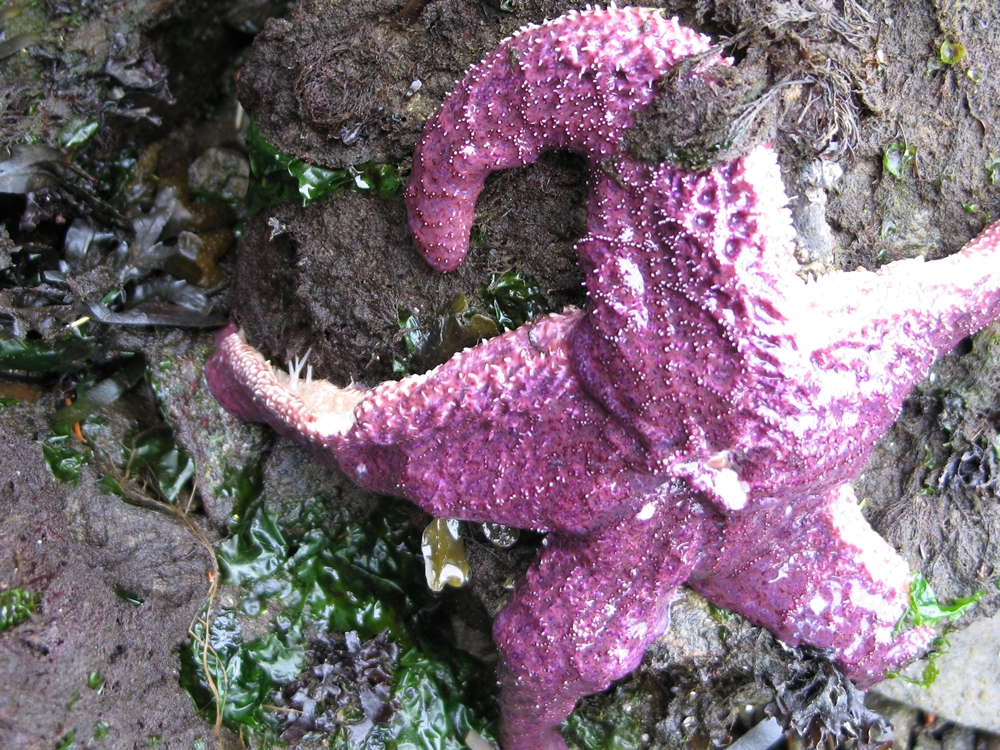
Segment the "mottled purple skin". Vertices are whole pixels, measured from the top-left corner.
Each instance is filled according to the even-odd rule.
[[[206,375],[221,403],[242,419],[264,421],[309,445],[367,490],[405,496],[435,515],[549,531],[544,547],[496,622],[505,750],[564,749],[557,727],[580,696],[601,690],[636,667],[649,643],[665,630],[672,593],[685,580],[712,601],[767,627],[786,643],[825,648],[849,677],[866,686],[920,653],[933,635],[926,627],[895,635],[894,626],[906,609],[911,575],[904,561],[865,523],[849,484],[935,356],[1000,315],[1000,225],[993,225],[958,254],[937,262],[901,261],[874,272],[837,273],[807,284],[796,275],[790,220],[774,154],[767,148],[700,174],[634,161],[620,149],[621,135],[654,94],[656,81],[679,59],[708,49],[708,40],[649,10],[629,8],[576,12],[517,34],[468,74],[425,129],[406,198],[416,245],[435,268],[453,270],[465,256],[475,200],[489,171],[528,163],[547,148],[581,152],[592,166],[587,233],[578,245],[590,299],[585,309],[546,317],[464,352],[427,374],[366,389],[287,383],[230,327],[220,333]]]

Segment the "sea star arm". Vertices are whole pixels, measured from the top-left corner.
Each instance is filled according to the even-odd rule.
[[[449,272],[461,263],[467,251],[476,200],[490,171],[530,164],[545,150],[564,149],[584,154],[593,165],[614,153],[625,129],[634,123],[634,111],[647,105],[655,95],[657,81],[680,59],[709,50],[709,40],[652,9],[640,8],[577,10],[541,25],[526,27],[501,43],[493,53],[474,67],[425,126],[425,136],[414,152],[412,177],[405,195],[411,229],[418,250],[435,269]]]
[[[429,373],[383,384],[370,390],[355,387],[339,388],[325,381],[298,382],[272,367],[230,326],[216,334],[216,351],[206,365],[206,378],[213,393],[230,412],[245,420],[265,422],[284,435],[302,442],[322,459],[338,466],[351,480],[370,491],[407,497],[435,516],[502,523],[523,528],[583,533],[600,525],[605,517],[661,482],[641,472],[645,460],[635,438],[583,391],[570,367],[567,343],[582,314],[578,311],[549,316],[461,353]]]
[[[909,259],[892,263],[875,272],[863,271],[833,273],[807,285],[791,286],[777,299],[783,318],[781,325],[785,344],[766,353],[774,359],[773,373],[760,380],[753,410],[758,427],[744,443],[746,455],[757,457],[744,462],[743,479],[766,495],[785,488],[784,498],[817,493],[815,482],[849,481],[863,466],[875,444],[899,412],[904,399],[925,374],[936,357],[951,350],[962,339],[1000,315],[1000,224],[994,224],[959,252],[940,260]]]
[[[934,633],[928,628],[916,628],[898,635],[894,632],[907,607],[912,576],[907,565],[884,539],[874,532],[863,517],[852,489],[845,483],[819,498],[801,500],[793,507],[781,502],[770,508],[728,518],[718,530],[705,533],[713,542],[706,545],[702,557],[688,583],[714,603],[744,615],[754,623],[765,627],[790,646],[805,644],[832,651],[832,657],[849,677],[865,687],[882,679],[885,671],[911,660],[929,645]]]
[[[902,398],[923,375],[936,356],[952,349],[961,339],[1000,317],[1000,221],[990,226],[958,252],[946,258],[928,262],[920,258],[897,261],[880,268],[877,272],[859,271],[823,277],[808,290],[809,300],[803,319],[811,321],[823,319],[831,324],[818,330],[834,342],[828,349],[817,345],[818,356],[836,356],[835,345],[847,356],[850,349],[879,349],[877,363],[884,361],[894,364],[880,369],[887,377],[889,386]]]
[[[504,750],[563,750],[566,746],[556,729],[582,696],[602,690],[637,667],[647,646],[666,629],[669,607],[676,587],[687,578],[701,547],[703,514],[682,485],[673,492],[664,485],[648,495],[643,505],[591,538],[550,534],[540,556],[519,583],[510,604],[499,614],[494,625],[494,638],[503,655],[499,669],[503,712],[502,741]],[[525,632],[537,634],[525,639]]]

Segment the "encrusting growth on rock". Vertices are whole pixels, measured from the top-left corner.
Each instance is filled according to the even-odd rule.
[[[787,643],[827,649],[844,673],[865,687],[919,654],[934,636],[929,627],[893,630],[907,608],[911,574],[902,558],[865,522],[849,484],[936,356],[1000,315],[1000,226],[994,225],[954,256],[933,262],[899,261],[879,270],[832,274],[810,283],[797,277],[791,225],[775,156],[767,146],[698,174],[631,159],[621,146],[624,132],[655,94],[657,81],[680,59],[709,51],[709,40],[647,8],[578,11],[519,32],[471,70],[426,126],[406,198],[416,246],[435,269],[453,270],[464,257],[477,196],[489,171],[527,164],[545,150],[567,149],[584,155],[591,169],[587,232],[578,247],[589,296],[585,309],[550,315],[459,354],[433,371],[367,390],[314,383],[293,389],[230,326],[216,335],[217,351],[206,367],[208,382],[222,404],[241,419],[262,421],[310,446],[365,489],[409,498],[436,516],[497,523],[549,532],[537,559],[496,621],[504,750],[565,749],[558,727],[580,696],[601,690],[636,667],[649,643],[666,629],[672,592],[685,581],[717,604],[743,614]],[[728,63],[716,56],[697,76]]]

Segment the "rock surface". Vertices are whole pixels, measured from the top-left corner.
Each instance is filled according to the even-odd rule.
[[[951,650],[934,662],[941,672],[929,689],[897,679],[887,681],[875,687],[872,692],[884,697],[916,706],[942,719],[949,720],[975,729],[1000,735],[1000,618],[999,614],[990,618],[972,623],[967,629],[947,635]],[[922,660],[905,671],[906,675],[920,677],[927,661]]]
[[[52,749],[71,734],[80,747],[104,731],[112,747],[152,746],[189,750],[197,740],[214,746],[212,731],[195,713],[193,701],[178,687],[176,650],[187,638],[188,627],[201,606],[208,588],[209,556],[183,525],[165,515],[128,505],[115,496],[102,494],[93,487],[94,475],[88,470],[80,484],[57,483],[44,464],[40,445],[18,435],[20,425],[8,416],[0,421],[0,576],[5,588],[19,586],[40,594],[40,610],[27,620],[0,633],[0,746],[8,750]],[[143,603],[130,603],[125,596]]]

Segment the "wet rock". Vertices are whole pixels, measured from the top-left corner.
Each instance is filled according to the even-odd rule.
[[[964,630],[946,635],[950,645],[949,651],[934,662],[941,672],[928,690],[899,679],[886,681],[872,689],[878,695],[917,706],[939,717],[987,732],[1000,734],[1000,713],[996,710],[1000,703],[1000,615],[975,622]],[[904,673],[920,675],[925,662],[919,662]],[[944,746],[951,750],[961,738],[957,736]]]
[[[190,453],[197,468],[197,486],[206,514],[219,529],[227,524],[239,498],[242,484],[250,480],[245,469],[255,464],[272,437],[258,425],[250,425],[240,422],[221,410],[209,392],[202,376],[202,365],[212,350],[210,334],[174,330],[163,336],[145,342],[146,357],[152,364],[148,370],[150,383],[156,394],[158,406],[173,430],[177,443]]]
[[[0,272],[11,265],[11,254],[15,252],[19,249],[11,240],[9,235],[5,227],[0,226]]]
[[[977,737],[975,732],[965,727],[959,726],[952,726],[943,731],[942,742],[942,750],[976,750]]]
[[[214,146],[207,149],[191,162],[188,172],[188,182],[191,189],[216,195],[227,200],[242,202],[246,195],[249,182],[249,165],[246,155],[232,148]]]
[[[513,4],[508,11],[467,0],[445,0],[424,5],[415,16],[399,18],[401,4],[385,0],[331,4],[308,0],[297,3],[287,19],[271,19],[255,40],[253,52],[240,76],[240,97],[247,111],[255,115],[262,135],[281,151],[327,167],[343,167],[374,160],[379,162],[409,160],[424,123],[464,72],[504,38],[526,23],[560,15],[572,5],[560,0],[536,0]]]
[[[187,638],[187,629],[205,596],[210,561],[206,552],[183,524],[164,514],[132,506],[94,489],[95,474],[86,468],[78,484],[56,483],[43,462],[41,446],[19,435],[34,420],[12,414],[9,406],[0,419],[0,579],[6,586],[20,586],[39,594],[40,610],[21,624],[0,633],[0,746],[7,748],[52,748],[72,735],[80,747],[105,730],[111,747],[150,746],[187,749],[198,741],[214,747],[212,731],[195,713],[192,701],[177,685],[175,648]]]
[[[338,471],[311,459],[308,451],[292,441],[278,438],[264,464],[262,480],[265,509],[286,524],[293,530],[301,517],[308,513],[310,504],[320,502],[330,509],[347,509],[352,517],[365,518],[375,509],[379,501],[378,497],[365,492],[351,483]]]
[[[799,176],[799,195],[793,199],[794,205],[793,213],[796,232],[796,253],[799,260],[806,268],[815,269],[820,273],[833,268],[835,245],[833,236],[826,218],[826,210],[829,193],[843,174],[843,169],[839,164],[822,159],[818,159],[805,166]]]
[[[160,124],[174,125],[206,106],[217,93],[218,76],[236,48],[240,36],[223,24],[223,16],[231,3],[202,0],[151,3],[144,0],[115,1],[101,0],[89,3],[22,3],[4,19],[7,38],[34,35],[25,52],[0,61],[7,85],[7,112],[0,130],[4,142],[31,140],[53,146],[66,145],[73,128],[89,122],[98,126],[97,133],[87,147],[100,157],[116,156],[124,144],[150,138]],[[174,42],[182,34],[187,42],[182,48]]]
[[[392,377],[392,361],[404,352],[399,324],[400,310],[408,310],[426,325],[457,293],[468,294],[479,309],[485,309],[478,294],[491,273],[515,267],[536,278],[552,310],[581,299],[582,274],[576,264],[572,245],[583,230],[585,182],[577,160],[554,154],[527,171],[502,175],[489,183],[481,201],[483,233],[466,263],[453,274],[437,274],[413,251],[401,195],[385,200],[348,191],[306,208],[285,203],[249,219],[242,237],[230,299],[236,319],[247,334],[279,367],[312,348],[310,361],[317,373],[342,384],[353,380],[373,384]],[[502,195],[513,189],[528,197],[526,203],[503,209]]]
[[[922,724],[922,712],[910,705],[885,698],[877,691],[868,691],[865,702],[867,706],[881,715],[893,726],[893,735],[894,747],[903,750],[911,746],[913,738]]]

